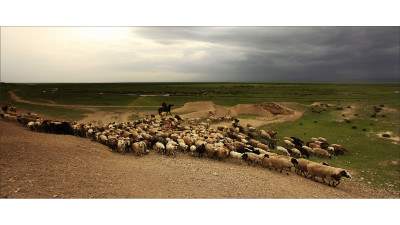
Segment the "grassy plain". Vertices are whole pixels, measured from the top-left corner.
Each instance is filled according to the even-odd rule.
[[[326,137],[329,143],[340,144],[349,148],[351,153],[345,155],[335,156],[330,159],[311,157],[314,161],[326,161],[332,165],[348,169],[353,173],[354,179],[350,182],[360,182],[380,188],[396,191],[400,191],[400,153],[399,142],[379,136],[378,133],[391,132],[392,136],[400,137],[400,83],[394,83],[113,83],[106,84],[1,84],[1,104],[7,102],[44,115],[69,120],[79,120],[92,111],[86,108],[45,106],[16,102],[11,99],[8,91],[12,90],[20,97],[27,100],[38,102],[53,102],[59,104],[74,105],[103,106],[95,109],[109,112],[142,111],[156,111],[163,101],[179,107],[187,102],[204,101],[211,101],[218,105],[227,106],[234,106],[238,104],[255,104],[265,102],[296,102],[297,110],[304,111],[303,116],[299,120],[280,123],[273,123],[260,128],[279,131],[278,138],[294,136],[308,142],[311,137]],[[330,107],[323,106],[313,107],[309,106],[314,102],[329,103]],[[241,114],[239,118],[258,118],[253,114]],[[133,108],[135,106],[155,106],[149,108],[143,107]],[[131,119],[137,119],[137,113],[132,115]],[[374,107],[383,109],[376,112]],[[143,97],[139,95],[157,95]]]

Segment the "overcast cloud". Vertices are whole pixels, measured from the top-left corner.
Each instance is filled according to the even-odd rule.
[[[216,81],[274,82],[285,81],[302,82],[373,81],[381,81],[400,82],[399,73],[399,27],[393,27],[130,27],[9,27],[1,27],[1,81],[6,82],[121,82]]]

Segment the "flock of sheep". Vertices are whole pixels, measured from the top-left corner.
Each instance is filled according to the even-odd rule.
[[[330,186],[336,187],[340,182],[341,177],[351,178],[349,173],[344,169],[332,167],[324,162],[318,163],[305,159],[312,155],[331,158],[331,154],[347,154],[348,149],[339,145],[329,145],[325,138],[315,138],[304,144],[302,140],[295,137],[284,137],[284,146],[277,146],[279,140],[274,136],[279,132],[259,130],[248,124],[244,126],[239,125],[239,120],[230,117],[226,118],[232,121],[232,126],[225,126],[214,129],[209,127],[209,123],[202,122],[198,119],[187,119],[183,121],[178,115],[171,117],[150,115],[138,120],[122,123],[111,123],[100,125],[50,120],[45,120],[33,114],[18,115],[4,111],[0,117],[7,121],[17,121],[33,131],[60,134],[74,135],[92,140],[108,146],[114,151],[124,154],[132,152],[140,156],[148,154],[152,151],[167,155],[173,155],[178,151],[200,157],[205,156],[222,160],[229,158],[252,165],[258,165],[281,172],[285,169],[288,176],[293,167],[297,175],[303,175],[317,182],[317,176]]]

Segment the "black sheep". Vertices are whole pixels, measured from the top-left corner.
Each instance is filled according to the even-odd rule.
[[[300,146],[296,146],[296,149],[298,149],[304,157],[304,154],[308,159],[310,156],[309,152],[307,150]]]
[[[205,144],[203,144],[197,148],[196,151],[197,153],[198,151],[199,157],[199,158],[203,156],[203,154],[205,151]]]

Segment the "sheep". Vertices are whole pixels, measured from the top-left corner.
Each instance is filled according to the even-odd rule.
[[[349,152],[350,151],[346,148],[342,146],[338,145],[334,145],[332,146],[334,149],[333,153],[336,155],[342,154],[340,155],[342,155]]]
[[[196,152],[198,152],[199,158],[202,157],[205,151],[205,145],[207,144],[203,143],[197,147],[196,148]]]
[[[190,151],[192,154],[193,156],[194,152],[196,152],[196,146],[195,145],[191,145],[189,149],[190,149]]]
[[[271,138],[271,137],[266,131],[262,130],[260,130],[260,134],[262,139],[270,140]]]
[[[165,147],[163,143],[159,142],[157,142],[154,146],[155,149],[153,150],[155,150],[159,153],[163,154],[167,153],[165,151]]]
[[[289,155],[290,155],[288,151],[286,151],[288,150],[280,146],[278,146],[277,145],[276,150],[284,154]]]
[[[255,151],[258,151],[260,155],[261,154],[267,154],[268,152],[260,148],[255,148]]]
[[[114,151],[117,150],[118,140],[116,136],[112,136],[108,138],[108,144],[110,148]]]
[[[317,140],[323,142],[327,142],[327,140],[326,139],[322,137],[318,137]]]
[[[306,156],[308,159],[310,157],[310,153],[304,148],[299,146],[296,148],[300,151],[301,155],[302,156]]]
[[[304,145],[301,147],[307,150],[309,154],[314,154],[314,152],[311,147],[309,147]]]
[[[242,160],[243,153],[239,153],[235,151],[230,151],[229,155],[230,155],[231,158]]]
[[[275,135],[279,133],[275,131],[268,130],[267,133],[271,136],[269,137],[274,138]]]
[[[243,160],[248,162],[248,165],[252,164],[253,162],[255,167],[256,164],[260,164],[261,166],[263,155],[261,158],[260,155],[255,154],[253,153],[247,152],[242,155],[242,158]]]
[[[269,154],[264,154],[264,158],[263,156],[261,163],[261,166],[265,168],[265,167],[270,168],[269,165],[270,156],[272,156],[271,153],[267,153]]]
[[[260,143],[256,146],[255,147],[262,149],[266,151],[270,151],[268,145],[267,145]]]
[[[331,180],[332,182],[332,186],[335,187],[340,183],[340,178],[343,176],[349,178],[351,178],[351,176],[346,170],[339,168],[332,167],[315,163],[311,163],[307,165],[307,169],[310,174],[312,180],[317,181],[315,178],[320,177],[324,183],[326,183],[325,179],[329,180],[328,181],[328,185],[331,186]],[[336,185],[335,181],[337,181]]]
[[[172,141],[169,141],[166,145],[166,152],[168,156],[170,155],[174,155],[177,148],[177,143]]]
[[[291,150],[294,155],[298,157],[301,157],[301,153],[298,149],[294,148],[291,149]]]
[[[312,142],[308,144],[309,147],[313,149],[316,148],[320,148],[320,145],[319,145],[315,143],[312,143]]]
[[[123,139],[119,139],[117,144],[117,148],[120,153],[125,154],[126,152],[126,146],[127,144],[125,140]]]
[[[106,145],[108,145],[108,137],[105,135],[100,135],[100,136],[99,140],[101,144]]]
[[[219,147],[216,149],[216,153],[219,160],[226,158],[229,156],[229,151],[223,147]]]
[[[273,156],[274,157],[270,157],[268,161],[269,163],[269,169],[274,168],[277,170],[280,169],[280,173],[282,173],[283,169],[287,169],[287,175],[289,175],[288,171],[290,171],[293,166],[298,163],[296,159],[293,158],[290,160],[286,158]]]
[[[35,122],[31,121],[32,122],[28,122],[27,126],[32,132],[34,130],[34,126]]]
[[[295,147],[295,146],[292,142],[288,140],[284,140],[285,145],[289,146],[290,147]]]
[[[214,145],[212,144],[206,144],[205,147],[205,151],[209,157],[215,156],[214,155],[216,151],[216,149]]]
[[[253,146],[253,147],[257,147],[258,144],[260,144],[260,142],[256,140],[252,139],[250,139],[249,142],[249,144]]]
[[[284,140],[287,140],[291,142],[292,144],[294,141],[295,140],[289,137],[284,137]]]
[[[188,148],[188,144],[187,146],[184,142],[179,142],[178,147],[181,151],[185,152]]]
[[[300,172],[300,176],[302,173],[307,179],[308,174],[305,173],[308,173],[307,166],[308,164],[313,163],[315,162],[309,161],[310,160],[299,158],[301,159],[297,159],[298,164],[295,165],[296,171],[297,169],[296,173]],[[329,165],[327,163],[323,162],[319,164],[325,165]]]
[[[331,159],[331,155],[325,150],[320,148],[313,148],[314,154],[319,156],[323,156],[327,157]]]
[[[141,141],[140,142],[136,142],[132,144],[131,149],[138,155],[136,156],[140,156],[146,153],[147,147],[145,143],[146,142]]]

